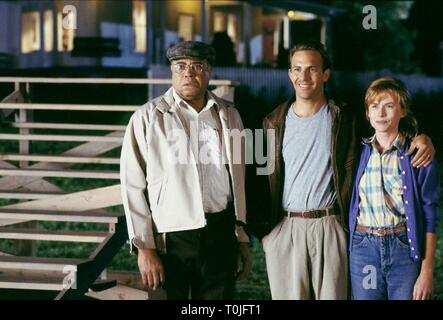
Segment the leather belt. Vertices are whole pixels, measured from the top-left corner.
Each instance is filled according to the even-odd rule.
[[[356,229],[357,231],[361,231],[366,233],[373,234],[378,236],[382,236],[394,234],[402,233],[406,231],[406,227],[405,226],[395,227],[397,228],[383,229],[379,229],[368,227],[357,225]]]
[[[289,217],[296,217],[309,219],[320,218],[327,216],[336,215],[338,214],[337,210],[333,208],[327,208],[329,209],[314,210],[298,212],[289,211],[283,210],[286,216]]]

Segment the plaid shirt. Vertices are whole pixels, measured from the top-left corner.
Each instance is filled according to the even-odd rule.
[[[363,175],[362,176],[359,183],[359,195],[360,199],[359,210],[360,212],[357,218],[358,225],[373,227],[391,227],[405,222],[405,210],[403,202],[403,187],[402,182],[399,156],[397,151],[403,149],[403,139],[399,136],[392,142],[391,147],[380,154],[375,146],[376,140],[375,136],[365,140],[364,142],[372,145],[372,151]]]

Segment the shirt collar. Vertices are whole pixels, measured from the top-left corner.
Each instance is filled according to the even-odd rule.
[[[401,152],[403,149],[405,141],[404,137],[400,134],[398,134],[396,138],[393,141],[388,149],[388,150],[392,150],[394,148]],[[376,141],[376,136],[374,133],[374,135],[368,138],[363,138],[363,143],[366,144],[371,144],[373,147]]]
[[[201,111],[205,111],[209,109],[214,106],[219,112],[219,107],[217,103],[212,94],[208,90],[206,93],[207,97],[207,101],[205,106],[203,107]],[[172,94],[177,106],[179,106],[194,109],[188,103],[179,96],[174,88],[172,88]]]

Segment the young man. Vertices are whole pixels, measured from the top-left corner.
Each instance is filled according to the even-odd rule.
[[[288,73],[295,91],[295,96],[276,108],[264,121],[264,128],[275,134],[275,140],[274,153],[268,155],[275,164],[275,170],[269,173],[266,185],[261,189],[268,189],[270,194],[270,211],[252,212],[248,219],[251,229],[262,241],[266,257],[267,270],[273,299],[346,299],[348,294],[347,287],[347,273],[348,268],[346,230],[348,206],[350,197],[353,171],[356,159],[356,131],[354,111],[349,107],[325,96],[324,86],[331,74],[331,64],[324,46],[318,42],[307,42],[296,45],[290,52],[290,68]],[[429,164],[428,155],[433,156],[433,146],[423,145],[427,138],[423,136],[414,142],[421,147],[415,159],[418,165]]]
[[[164,283],[168,299],[233,299],[235,278],[247,274],[251,267],[247,236],[239,225],[245,223],[244,163],[234,163],[235,153],[242,150],[234,150],[226,133],[233,129],[243,130],[243,124],[237,111],[232,104],[215,96],[207,90],[215,55],[214,48],[201,42],[187,41],[178,44],[168,49],[167,56],[171,62],[172,86],[165,94],[149,102],[134,113],[127,127],[121,154],[121,174],[122,196],[126,214],[131,245],[138,249],[138,263],[143,283],[155,289]]]

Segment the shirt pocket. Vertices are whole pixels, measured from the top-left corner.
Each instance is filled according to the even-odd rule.
[[[400,174],[391,174],[387,175],[384,175],[384,179],[385,187],[387,192],[394,197],[401,199],[401,198],[403,194],[403,190],[402,185],[403,185],[402,180]]]

